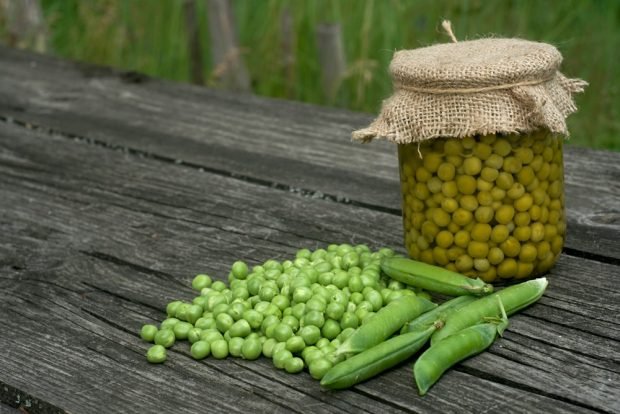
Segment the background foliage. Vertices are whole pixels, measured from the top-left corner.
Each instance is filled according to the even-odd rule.
[[[253,92],[262,95],[342,107],[374,113],[378,111],[381,101],[392,92],[387,68],[394,50],[419,47],[448,40],[438,27],[443,18],[451,19],[456,37],[462,40],[491,35],[523,38],[552,43],[564,54],[563,72],[570,77],[578,77],[591,82],[585,93],[576,97],[580,111],[569,118],[569,128],[572,132],[571,145],[620,150],[620,102],[618,52],[620,48],[620,1],[614,0],[355,0],[234,0],[233,4],[241,52],[249,70]],[[189,66],[181,0],[42,0],[41,4],[49,38],[49,52],[65,57],[144,72],[148,75],[188,82]],[[341,24],[347,68],[334,99],[329,99],[320,87],[321,69],[318,62],[315,29],[320,22],[336,22]],[[206,85],[218,86],[209,52],[209,39],[206,2],[197,0]],[[292,19],[292,32],[289,39],[292,45],[292,56],[287,60],[283,51],[282,16],[286,9]],[[4,26],[0,16],[0,30]]]

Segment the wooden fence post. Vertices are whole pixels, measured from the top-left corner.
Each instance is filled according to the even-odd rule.
[[[0,9],[4,12],[6,20],[8,37],[8,44],[13,47],[24,48],[29,48],[39,52],[45,52],[47,49],[47,31],[39,0],[0,0]]]
[[[229,89],[247,92],[251,90],[249,74],[244,62],[238,42],[230,0],[209,0],[207,4],[208,6],[208,16],[211,50],[213,61],[215,66],[212,72],[212,78],[219,80],[222,85]]]
[[[341,28],[340,23],[319,23],[316,28],[316,34],[319,62],[321,66],[322,78],[322,85],[324,93],[330,104],[335,101],[337,92],[346,72],[346,59],[344,53]]]
[[[192,83],[201,85],[204,84],[202,54],[200,38],[200,33],[197,19],[196,0],[185,0],[183,5],[184,13],[185,26],[187,37],[187,44],[189,63],[189,75]]]
[[[285,83],[285,96],[288,98],[293,98],[295,93],[295,53],[294,51],[295,35],[293,24],[293,19],[289,7],[283,7],[280,18],[280,39],[282,54],[282,58],[281,63],[284,71]]]

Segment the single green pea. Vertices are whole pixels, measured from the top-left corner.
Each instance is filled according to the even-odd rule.
[[[241,348],[241,355],[243,359],[250,360],[254,360],[258,358],[263,350],[262,345],[259,339],[251,338],[247,338],[244,342]]]
[[[197,274],[192,281],[192,288],[195,290],[200,291],[204,288],[207,288],[211,286],[212,282],[212,280],[210,276],[206,274]]]
[[[364,287],[362,280],[360,275],[351,275],[349,279],[348,286],[351,292],[358,293],[362,291]]]
[[[309,311],[316,311],[323,312],[325,311],[327,306],[326,302],[322,297],[317,295],[309,300],[306,304],[306,310]]]
[[[282,311],[290,307],[290,301],[288,297],[284,295],[280,294],[278,294],[272,298],[272,304],[276,306]]]
[[[248,321],[244,319],[240,319],[232,324],[228,331],[229,331],[231,337],[241,337],[241,338],[245,337],[251,333],[252,329]]]
[[[242,261],[237,261],[233,263],[231,271],[235,278],[243,280],[247,278],[248,272],[248,267],[246,263]]]
[[[146,357],[148,362],[153,363],[164,363],[167,358],[167,352],[165,347],[161,345],[157,344],[152,346],[147,350]]]
[[[232,303],[227,310],[227,313],[232,317],[234,321],[238,321],[243,317],[243,313],[247,310],[247,308],[245,304],[240,302],[235,302],[237,303]]]
[[[222,334],[230,329],[234,322],[233,318],[229,315],[226,313],[220,313],[216,318],[216,327]]]
[[[312,325],[307,325],[299,330],[298,334],[304,341],[306,345],[312,345],[316,344],[321,337],[321,333],[320,329],[316,326]]]
[[[362,308],[358,308],[360,309],[356,309],[355,314],[360,322],[360,325],[364,324],[363,323],[363,321],[370,312],[368,309]]]
[[[264,356],[268,358],[272,358],[274,349],[278,342],[273,338],[269,338],[265,340],[265,341],[262,345],[262,352]]]
[[[376,312],[377,311],[382,308],[383,304],[383,298],[381,294],[381,293],[376,290],[372,290],[368,291],[364,296],[367,302],[371,304],[372,306],[372,310]]]
[[[173,330],[176,340],[183,340],[187,339],[190,330],[193,329],[193,325],[190,323],[181,321],[174,325]]]
[[[248,290],[246,286],[237,286],[239,287],[235,287],[232,291],[232,297],[235,299],[239,298],[240,299],[248,299],[250,295]]]
[[[230,307],[230,305],[226,303],[221,303],[217,305],[212,309],[212,314],[215,319],[219,314],[224,313],[229,313]]]
[[[308,367],[313,360],[324,358],[325,354],[319,349],[315,347],[309,347],[311,348],[307,348],[303,351],[308,351],[302,353],[302,357]]]
[[[212,317],[205,317],[203,316],[196,321],[194,325],[196,328],[204,330],[205,329],[215,328],[216,326],[215,319]]]
[[[359,325],[359,319],[354,313],[350,312],[345,312],[340,320],[340,325],[343,330],[348,329],[346,328],[351,328],[356,329]]]
[[[275,326],[273,334],[275,339],[279,342],[284,342],[292,336],[293,336],[293,331],[291,327],[287,324],[283,323],[280,323]]]
[[[325,313],[325,315],[329,318],[336,320],[340,320],[343,314],[344,314],[345,308],[343,304],[341,303],[335,302],[331,302],[327,307]]]
[[[331,369],[333,365],[328,359],[324,358],[318,358],[311,361],[308,366],[310,374],[314,379],[318,380],[322,379],[325,374]]]
[[[207,329],[209,330],[204,330],[201,334],[201,339],[210,343],[213,343],[214,341],[224,339],[223,335],[216,329]]]
[[[287,360],[292,359],[293,357],[292,353],[286,349],[282,349],[275,352],[272,359],[273,361],[274,366],[279,369],[284,369]]]
[[[191,356],[195,359],[198,360],[206,358],[211,352],[211,348],[210,343],[206,341],[201,340],[192,344],[190,351]]]
[[[259,290],[259,297],[264,301],[270,302],[278,293],[277,289],[271,286],[265,285],[263,285]]]
[[[278,307],[271,303],[269,303],[269,304],[265,310],[264,313],[265,316],[270,315],[274,315],[278,317],[278,318],[282,317],[282,312]]]
[[[330,345],[330,340],[326,338],[322,337],[317,341],[316,346],[317,348],[322,349],[327,346]]]
[[[296,258],[293,262],[293,265],[299,269],[300,269],[309,265],[310,263],[310,261],[306,258],[302,258],[304,257],[300,258]]]
[[[305,347],[306,346],[305,342],[303,338],[299,336],[290,336],[286,341],[286,349],[293,353],[297,353],[302,351]]]
[[[179,319],[172,317],[165,319],[161,322],[160,327],[160,329],[171,329],[175,326],[174,325],[181,321]]]
[[[284,370],[285,368],[286,372],[294,374],[294,373],[298,373],[302,371],[304,366],[304,363],[302,359],[298,357],[294,357],[285,361],[284,366]]]
[[[171,347],[175,342],[175,335],[172,329],[167,328],[163,328],[156,333],[154,337],[154,343],[157,345],[161,345],[167,348]]]
[[[203,310],[207,308],[208,300],[209,299],[205,296],[196,296],[192,301],[193,304],[196,305],[200,306]]]
[[[305,286],[301,286],[296,288],[293,290],[293,298],[294,302],[299,303],[305,303],[312,298],[313,293],[311,289],[309,287]]]
[[[281,322],[290,326],[294,333],[295,332],[299,329],[299,320],[293,316],[291,315],[287,315],[282,318]]]
[[[241,350],[243,345],[245,341],[244,338],[240,337],[232,337],[228,342],[228,350],[230,355],[234,357],[240,357],[242,352]]]
[[[204,311],[202,307],[198,305],[192,304],[187,308],[186,312],[185,319],[188,323],[193,324],[201,317]]]
[[[228,302],[227,297],[219,292],[216,293],[209,296],[208,297],[206,310],[212,311],[219,305],[224,304],[228,304]]]
[[[291,309],[290,307],[291,311],[290,315],[295,317],[297,320],[301,320],[306,311],[306,307],[305,303],[296,303]]]
[[[154,338],[158,331],[158,328],[154,325],[150,324],[146,324],[141,327],[140,335],[143,340],[147,342],[153,342]]]
[[[341,333],[341,328],[340,324],[337,320],[331,319],[327,319],[324,324],[321,330],[322,336],[330,340],[335,338]]]
[[[303,326],[313,325],[319,327],[317,328],[321,328],[325,322],[324,316],[322,312],[315,310],[309,310],[304,316],[302,320],[303,324]]]
[[[227,287],[225,283],[219,280],[212,282],[211,288],[219,292],[223,292]]]
[[[349,281],[349,274],[346,272],[339,270],[335,272],[334,271],[334,275],[332,279],[332,283],[337,287],[341,289],[348,287]]]
[[[278,324],[280,320],[277,316],[273,315],[266,315],[263,320],[262,324],[261,325],[261,331],[266,334],[266,330],[271,326]]]
[[[358,254],[354,251],[349,251],[343,255],[342,258],[342,268],[346,270],[359,265],[359,258]]]
[[[187,338],[191,345],[198,341],[201,340],[202,330],[203,329],[196,328],[192,328],[188,333]]]
[[[350,298],[350,302],[354,303],[356,306],[364,300],[364,296],[362,295],[361,290],[357,292],[352,292]]]
[[[260,289],[262,285],[265,281],[265,278],[259,275],[248,278],[247,283],[247,288],[250,295],[258,295]]]
[[[253,309],[249,309],[245,311],[244,310],[242,317],[247,321],[251,328],[252,329],[258,329],[260,328],[263,321],[263,315],[257,311]]]
[[[176,313],[178,306],[182,304],[183,302],[176,300],[178,301],[173,301],[167,304],[166,308],[166,312],[169,317],[173,317],[177,314]]]
[[[228,343],[227,341],[223,339],[218,339],[220,340],[216,340],[210,344],[211,348],[211,354],[214,358],[219,359],[223,359],[227,357],[229,352],[228,351]]]

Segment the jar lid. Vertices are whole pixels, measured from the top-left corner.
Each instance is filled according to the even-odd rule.
[[[442,44],[416,49],[396,52],[390,66],[394,87],[394,94],[383,103],[381,113],[371,125],[352,134],[353,139],[366,142],[376,138],[382,138],[398,143],[418,142],[439,137],[461,137],[498,133],[530,133],[541,129],[568,136],[565,118],[577,110],[572,98],[573,93],[582,92],[587,83],[578,79],[568,79],[558,71],[563,57],[553,45],[519,39],[490,38],[459,42],[455,43]]]
[[[562,61],[562,55],[553,45],[518,39],[507,39],[489,38],[477,40],[442,44],[411,50],[396,51],[390,66],[390,72],[395,83],[399,86],[412,86],[422,88],[449,90],[467,88],[480,88],[527,82],[538,82],[544,79],[550,79],[557,71]]]

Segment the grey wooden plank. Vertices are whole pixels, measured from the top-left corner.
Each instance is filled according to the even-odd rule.
[[[398,214],[400,202],[394,146],[381,141],[367,146],[349,142],[349,132],[371,121],[368,115],[252,96],[230,94],[192,86],[171,83],[109,70],[6,49],[0,49],[0,115],[98,141],[103,144],[130,148],[174,160],[180,160],[222,174],[260,182],[289,191],[298,191],[355,203]],[[566,184],[568,225],[567,248],[616,260],[620,259],[620,182],[620,154],[569,147],[566,151]]]
[[[291,252],[307,243],[326,244],[336,238],[369,242],[375,246],[399,244],[400,235],[389,229],[400,228],[400,218],[390,214],[288,193],[180,166],[165,165],[161,162],[33,131],[26,131],[15,125],[0,125],[0,191],[4,196],[0,201],[0,208],[8,214],[1,219],[0,251],[8,252],[0,261],[3,277],[18,278],[24,273],[52,283],[49,297],[38,296],[29,309],[41,300],[47,311],[66,288],[86,280],[86,290],[97,290],[96,298],[110,294],[110,304],[103,298],[98,306],[79,300],[86,311],[67,312],[63,306],[55,307],[54,320],[79,315],[81,323],[115,339],[109,343],[113,350],[118,338],[125,338],[123,344],[135,341],[141,315],[154,318],[176,291],[188,293],[178,283],[188,284],[190,275],[206,269],[223,279],[230,263],[240,256],[256,261]],[[435,408],[450,411],[467,395],[484,389],[486,397],[467,400],[493,410],[501,396],[510,393],[515,398],[567,412],[590,407],[603,412],[610,407],[597,408],[588,400],[592,393],[563,402],[544,388],[544,381],[528,385],[525,391],[494,380],[495,386],[489,388],[486,370],[479,370],[459,377],[465,383],[438,398],[445,403]],[[618,340],[611,338],[599,339],[591,330],[600,316],[601,309],[584,307],[583,317],[589,324],[573,326],[566,316],[590,300],[568,283],[551,283],[550,297],[526,312],[526,316],[545,320],[540,329],[555,322],[546,320],[542,309],[553,304],[553,297],[563,296],[575,302],[566,314],[559,305],[554,311],[562,322],[576,332],[590,332],[579,351],[594,359]],[[353,390],[338,394],[338,398],[360,404],[360,395],[394,409],[423,409],[430,399],[418,399],[412,391],[409,367],[404,366],[396,370],[403,379],[399,388],[385,375]],[[607,311],[617,312],[612,279],[617,277],[617,266],[601,263],[585,264],[576,277],[572,261],[583,260],[564,255],[554,272],[560,272],[559,280],[602,282],[601,302],[607,301]],[[283,373],[241,364],[244,369],[258,370],[269,376],[269,381],[286,382],[298,393],[317,384],[302,376],[290,380]],[[577,379],[559,371],[551,382],[575,383]],[[110,263],[125,267],[124,282],[118,270],[102,272]],[[118,312],[118,299],[129,301],[132,312]],[[83,251],[98,264],[83,268],[84,255]],[[119,314],[124,316],[133,314],[133,322],[119,322]],[[65,333],[68,338],[84,336],[84,331]],[[485,368],[493,373],[498,367],[507,368],[499,363]],[[25,291],[41,293],[49,290],[38,287]],[[589,371],[601,376],[604,368]],[[49,327],[58,328],[58,323],[50,320]],[[581,363],[573,360],[568,363],[578,368]],[[374,223],[370,226],[359,226],[360,222]],[[138,364],[130,356],[123,360]],[[614,319],[604,322],[613,327]],[[321,218],[318,230],[315,217]],[[610,404],[602,399],[597,404]],[[527,364],[525,358],[517,364]],[[563,328],[552,326],[556,332]]]

